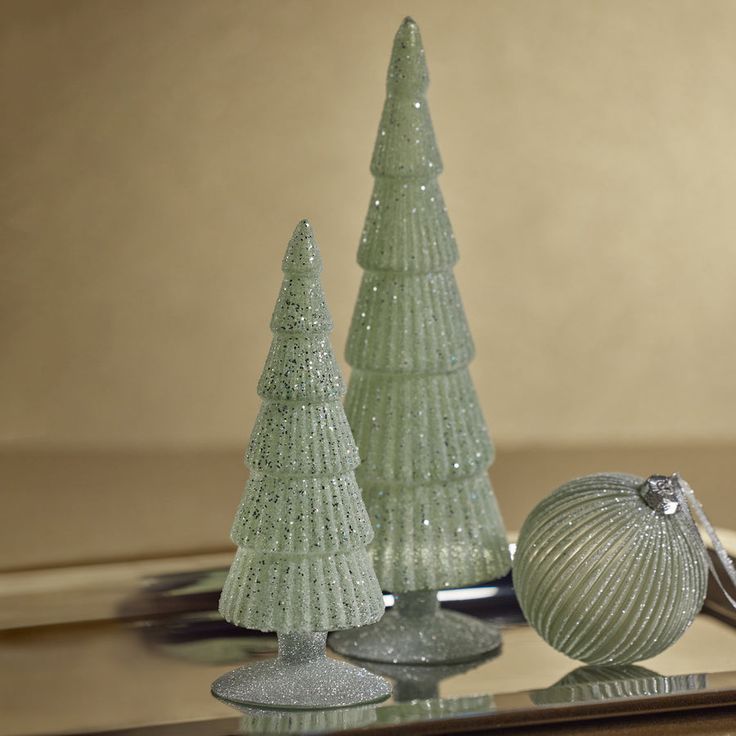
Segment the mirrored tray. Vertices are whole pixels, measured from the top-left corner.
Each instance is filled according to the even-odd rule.
[[[275,637],[241,630],[224,623],[214,609],[224,569],[185,570],[180,565],[175,573],[152,574],[150,567],[138,585],[129,584],[114,607],[119,617],[61,625],[18,628],[0,633],[0,736],[34,736],[69,733],[143,736],[299,733],[327,734],[454,733],[523,727],[527,730],[538,724],[567,724],[565,733],[572,733],[573,724],[605,718],[609,729],[619,723],[630,730],[632,717],[677,712],[679,718],[693,718],[692,714],[720,714],[736,723],[736,626],[717,589],[710,590],[704,611],[676,645],[652,660],[624,667],[584,667],[551,649],[523,622],[508,579],[484,586],[442,593],[443,605],[495,621],[502,626],[503,646],[498,656],[468,664],[443,667],[368,665],[394,682],[394,696],[380,705],[337,710],[290,712],[235,708],[210,696],[210,682],[236,664],[274,656]],[[95,592],[88,584],[85,600],[89,603]]]

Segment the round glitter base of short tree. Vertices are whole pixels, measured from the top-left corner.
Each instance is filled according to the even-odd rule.
[[[212,692],[216,697],[239,704],[284,709],[336,708],[382,701],[391,694],[391,686],[381,677],[373,674],[362,668],[328,658],[325,653],[326,633],[293,633],[278,635],[279,651],[277,658],[235,669],[219,678],[212,684]]]
[[[440,609],[435,591],[422,591],[397,595],[394,608],[386,613],[379,623],[355,629],[335,632],[330,636],[329,645],[332,650],[342,655],[361,660],[385,663],[413,665],[435,665],[467,662],[500,651],[501,637],[497,628],[488,623],[461,613]]]

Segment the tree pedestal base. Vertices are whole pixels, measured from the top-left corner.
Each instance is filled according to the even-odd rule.
[[[326,633],[292,633],[278,635],[279,653],[275,659],[238,668],[217,679],[212,686],[212,693],[218,698],[240,704],[280,709],[303,709],[336,708],[381,701],[391,695],[391,687],[386,680],[359,667],[328,658],[325,653]]]
[[[500,649],[501,637],[496,627],[467,615],[440,609],[435,590],[397,594],[393,610],[387,612],[379,622],[365,627],[332,633],[329,644],[335,652],[355,659],[393,664],[445,664],[466,662],[492,653]]]

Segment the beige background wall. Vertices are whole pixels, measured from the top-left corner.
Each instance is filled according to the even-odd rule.
[[[733,203],[736,180],[736,3],[731,1],[554,0],[371,2],[271,0],[6,1],[0,7],[1,258],[0,439],[9,446],[244,446],[258,405],[254,389],[270,340],[267,325],[280,280],[279,261],[294,223],[305,215],[313,220],[325,261],[324,284],[336,321],[334,340],[341,353],[360,276],[354,258],[371,187],[368,165],[383,98],[383,81],[393,34],[404,14],[411,13],[422,27],[432,78],[429,97],[446,172],[440,179],[463,257],[456,272],[478,348],[473,374],[494,436],[500,445],[736,439],[736,341],[736,208]]]

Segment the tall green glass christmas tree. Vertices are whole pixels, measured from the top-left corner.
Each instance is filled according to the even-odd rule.
[[[396,34],[387,79],[387,94],[371,165],[375,183],[357,258],[364,272],[348,338],[346,355],[352,370],[345,406],[362,458],[358,477],[376,534],[372,547],[374,566],[383,588],[397,595],[396,607],[378,625],[331,637],[330,646],[343,654],[372,660],[411,663],[470,659],[499,647],[498,632],[473,618],[439,610],[435,590],[492,580],[509,572],[510,558],[504,528],[487,474],[494,453],[468,369],[475,351],[452,270],[459,255],[437,179],[442,168],[425,95],[429,81],[420,34],[415,22],[407,17]]]
[[[360,460],[342,404],[344,385],[329,339],[332,324],[319,279],[321,258],[308,221],[304,220],[296,227],[283,260],[284,279],[271,322],[273,341],[257,390],[263,400],[245,458],[252,473],[230,534],[238,549],[222,591],[219,609],[224,618],[235,625],[277,633],[279,650],[277,659],[240,668],[219,678],[212,686],[216,696],[235,702],[281,708],[335,707],[379,700],[391,693],[386,681],[360,668],[325,657],[326,632],[369,624],[381,618],[385,605],[367,548],[374,534],[354,474]]]

